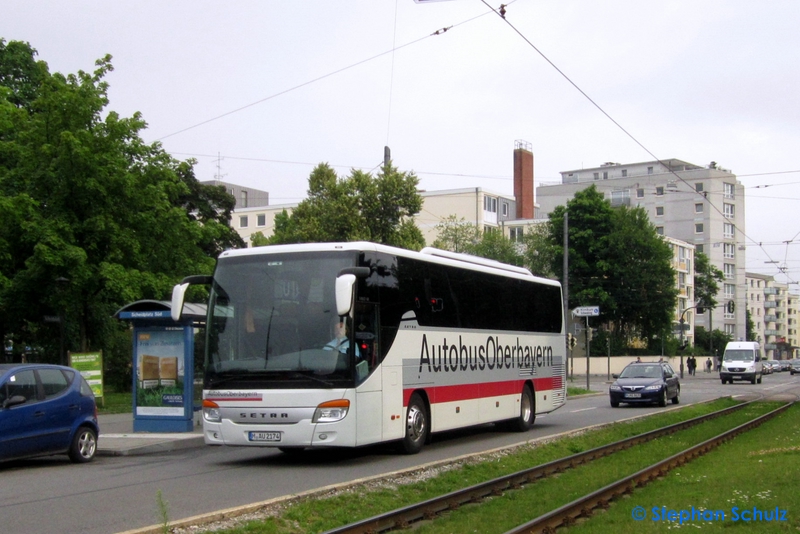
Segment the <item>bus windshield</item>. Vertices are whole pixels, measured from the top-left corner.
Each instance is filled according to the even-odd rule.
[[[356,252],[333,252],[290,253],[277,255],[250,255],[219,259],[211,291],[207,329],[204,388],[244,389],[353,387],[353,352],[350,341],[352,329],[346,319],[341,325],[335,306],[335,279],[342,268],[356,265]]]

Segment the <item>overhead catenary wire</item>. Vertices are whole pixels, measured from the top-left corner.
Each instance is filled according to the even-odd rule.
[[[499,10],[494,8],[484,0],[480,1],[489,8],[534,50],[591,104],[629,138],[669,172],[686,185],[691,187],[691,185],[660,158],[658,157],[615,119],[582,89],[578,85],[523,34],[509,19],[505,4],[501,5]],[[723,212],[709,200],[707,196],[698,191],[694,192],[713,209],[720,214],[725,216]],[[731,223],[738,232],[754,243],[758,243],[733,223]],[[771,260],[773,259],[762,246],[761,251]],[[798,282],[787,276],[792,284],[797,284]]]

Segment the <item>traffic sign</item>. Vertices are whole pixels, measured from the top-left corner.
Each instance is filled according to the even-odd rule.
[[[600,312],[599,306],[586,306],[575,308],[572,312],[573,316],[584,317],[588,317],[599,316]]]

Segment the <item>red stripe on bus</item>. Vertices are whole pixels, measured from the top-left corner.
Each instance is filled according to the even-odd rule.
[[[519,380],[461,385],[423,387],[404,389],[403,394],[403,406],[407,406],[413,391],[423,390],[427,393],[429,400],[432,404],[507,395],[520,394],[526,380],[520,378]],[[563,388],[563,382],[561,376],[533,379],[534,387],[537,392]]]

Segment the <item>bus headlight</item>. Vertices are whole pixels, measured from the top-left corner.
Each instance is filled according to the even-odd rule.
[[[345,399],[338,399],[340,400],[329,401],[318,405],[315,411],[312,419],[312,423],[324,423],[340,421],[346,416],[349,410],[350,401]]]
[[[212,401],[207,400],[203,400],[202,406],[203,410],[203,416],[205,421],[218,423],[221,422],[220,411],[218,404]]]

